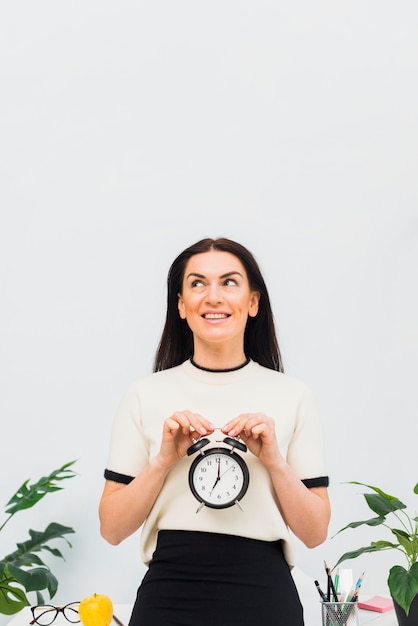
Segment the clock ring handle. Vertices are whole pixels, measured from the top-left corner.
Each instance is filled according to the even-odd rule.
[[[229,437],[227,437],[223,439],[224,444],[225,443],[244,452],[248,451],[247,450],[247,446],[241,441],[235,438]]]
[[[198,451],[209,443],[211,441],[207,438],[199,438],[198,441],[194,440],[194,442],[187,450],[187,455],[189,456],[193,454]]]

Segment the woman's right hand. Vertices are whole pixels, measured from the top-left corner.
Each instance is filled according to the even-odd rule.
[[[214,432],[215,426],[200,415],[185,409],[185,411],[178,411],[164,421],[161,445],[160,450],[155,459],[163,466],[168,469],[175,465],[179,460],[185,456],[190,445],[201,436],[205,436]]]

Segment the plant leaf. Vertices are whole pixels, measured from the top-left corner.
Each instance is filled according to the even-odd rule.
[[[397,510],[405,509],[407,506],[397,499],[390,496],[390,501],[386,494],[383,495],[379,494],[367,494],[363,494],[363,495],[370,509],[380,516],[386,516],[391,513]]]
[[[398,510],[407,508],[405,504],[404,504],[396,497],[386,493],[378,487],[356,481],[351,481],[347,484],[352,484],[362,486],[374,491],[377,496],[372,494],[362,494],[365,498],[368,505],[372,510],[380,516],[385,516],[389,513]]]
[[[18,565],[29,565],[35,561],[30,561],[33,557],[32,553],[46,548],[45,544],[52,539],[64,539],[71,546],[68,541],[64,536],[65,534],[74,533],[73,529],[54,522],[51,522],[43,532],[36,531],[30,529],[29,532],[31,539],[25,542],[17,544],[18,549],[4,558],[4,561],[9,562],[13,562]],[[39,559],[36,563],[39,564]]]
[[[407,616],[413,599],[418,593],[418,562],[415,562],[408,571],[401,566],[398,565],[391,567],[388,579],[388,585],[393,598],[404,610]]]
[[[371,485],[356,481],[351,481],[347,484],[352,484],[361,486],[366,487],[374,491],[378,494],[385,498],[386,500],[391,501],[397,501],[398,499],[394,496],[389,495],[379,488]]]
[[[13,577],[25,588],[26,592],[43,590],[44,589],[48,589],[51,598],[55,595],[58,586],[58,582],[56,578],[47,567],[43,567],[33,568],[29,570],[24,570],[11,564],[8,565],[8,570]]]
[[[75,472],[70,467],[76,462],[75,460],[65,464],[52,472],[48,476],[40,478],[36,483],[29,485],[29,479],[25,481],[8,502],[6,506],[6,513],[11,516],[17,512],[32,507],[48,493],[63,489],[55,483],[76,476]]]
[[[49,540],[62,538],[71,546],[64,535],[75,531],[71,528],[55,523],[50,523],[44,532],[29,530],[31,539],[23,543],[17,544],[18,549],[4,558],[0,563],[0,584],[3,580],[3,589],[0,585],[0,612],[10,611],[6,614],[13,614],[28,604],[25,592],[36,591],[38,602],[43,601],[41,590],[47,589],[51,598],[55,596],[58,586],[58,581],[52,573],[35,552],[46,550],[55,555],[63,558],[61,552],[46,545]]]
[[[374,518],[371,518],[367,520],[358,521],[356,522],[352,522],[348,524],[344,527],[339,530],[333,537],[334,537],[340,533],[348,528],[356,528],[361,525],[376,526],[383,524],[385,522],[385,518],[383,517],[378,517]]]
[[[376,547],[378,551],[384,550],[387,549],[396,549],[399,545],[400,544],[395,544],[391,542],[385,540],[381,540],[376,542],[371,542],[371,545]]]
[[[7,615],[12,615],[18,612],[29,604],[24,591],[12,578],[4,572],[0,578],[0,613]]]
[[[334,570],[338,565],[344,561],[357,558],[359,556],[365,553],[370,553],[379,551],[384,548],[382,548],[374,544],[370,544],[372,545],[360,548],[355,550],[344,553],[338,560],[332,569]]]
[[[408,556],[412,556],[416,552],[415,543],[412,536],[407,533],[401,529],[391,529],[391,531],[396,537]]]

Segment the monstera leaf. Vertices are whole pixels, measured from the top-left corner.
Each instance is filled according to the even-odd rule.
[[[42,560],[40,555],[43,551],[60,558],[64,558],[60,550],[48,544],[58,539],[64,540],[70,548],[71,544],[65,536],[75,531],[71,528],[52,521],[43,532],[29,529],[29,540],[17,544],[17,549],[0,560],[0,613],[11,615],[19,611],[30,603],[27,597],[27,593],[36,591],[37,603],[44,603],[42,591],[47,590],[51,599],[58,589],[58,582],[48,566]],[[48,477],[43,477],[36,483],[30,485],[26,480],[6,505],[7,520],[0,526],[1,531],[14,515],[19,511],[30,508],[47,494],[61,489],[57,482],[76,475],[69,467],[76,461],[72,461],[55,470]]]

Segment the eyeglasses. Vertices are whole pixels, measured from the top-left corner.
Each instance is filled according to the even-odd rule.
[[[80,602],[74,602],[61,607],[57,607],[50,605],[40,605],[31,607],[31,611],[34,619],[29,623],[32,625],[36,623],[40,626],[48,626],[53,623],[59,613],[63,613],[64,617],[71,623],[80,623],[80,620],[78,611]]]

